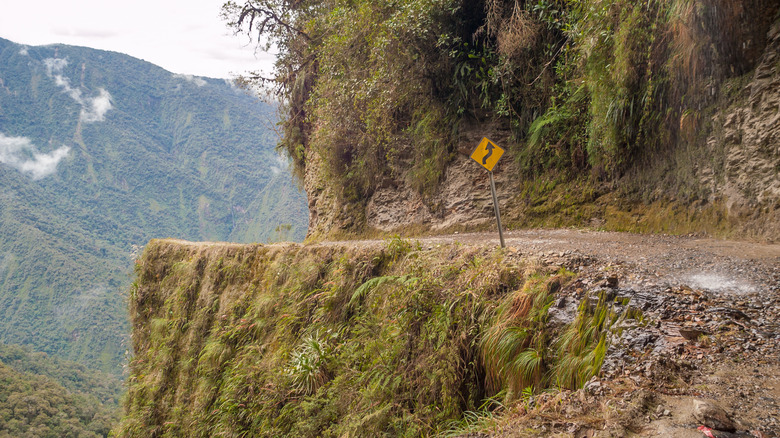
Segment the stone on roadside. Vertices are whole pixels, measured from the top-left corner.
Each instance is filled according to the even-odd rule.
[[[703,335],[709,335],[709,333],[701,329],[694,328],[690,327],[684,327],[679,329],[679,332],[682,337],[689,341],[695,341],[699,339]]]
[[[693,411],[693,417],[703,425],[721,431],[736,432],[736,424],[724,409],[712,402],[695,399],[693,401],[694,406]]]

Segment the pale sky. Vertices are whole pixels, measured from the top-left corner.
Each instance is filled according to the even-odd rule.
[[[124,53],[160,66],[174,73],[223,78],[230,78],[249,71],[271,72],[274,55],[255,51],[255,44],[249,41],[246,35],[234,36],[219,16],[223,0],[215,0],[3,0],[0,15],[0,37],[22,44],[34,46],[58,43],[82,46]]]

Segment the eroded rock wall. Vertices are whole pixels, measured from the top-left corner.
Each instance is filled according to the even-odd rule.
[[[415,192],[403,181],[390,184],[377,190],[368,202],[366,210],[366,223],[370,228],[386,231],[396,230],[400,227],[421,226],[435,230],[443,230],[448,228],[477,226],[495,221],[488,172],[476,162],[469,157],[483,137],[488,137],[502,147],[507,148],[509,133],[498,126],[491,124],[468,126],[459,137],[455,157],[447,168],[442,182],[432,199],[427,199]],[[503,209],[510,211],[515,203],[514,197],[519,182],[517,165],[511,156],[504,156],[494,170],[494,177],[498,199]]]
[[[767,36],[767,45],[752,76],[752,80],[740,91],[737,104],[717,113],[712,120],[713,129],[707,139],[707,149],[715,159],[703,167],[700,173],[702,183],[711,189],[710,201],[724,199],[729,215],[744,222],[743,228],[751,228],[766,236],[780,236],[780,19],[773,24]]]

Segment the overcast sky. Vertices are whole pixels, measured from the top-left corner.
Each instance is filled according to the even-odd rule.
[[[255,52],[255,45],[249,42],[246,36],[234,36],[219,16],[223,0],[132,0],[126,1],[98,0],[12,0],[4,2],[0,16],[0,37],[19,43],[33,46],[57,43],[83,46],[125,53],[158,65],[174,73],[198,75],[219,78],[228,78],[250,71],[270,71],[273,63],[273,54]]]

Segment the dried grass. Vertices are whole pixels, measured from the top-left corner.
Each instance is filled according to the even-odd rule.
[[[520,2],[514,1],[509,8],[503,0],[488,0],[485,5],[486,17],[484,24],[475,34],[479,35],[483,34],[496,38],[498,54],[506,58],[514,58],[520,56],[523,51],[533,48],[541,33],[541,27],[539,23],[531,18]]]
[[[540,24],[529,17],[527,11],[521,10],[516,2],[514,9],[510,18],[503,21],[497,36],[497,41],[498,53],[503,56],[511,58],[520,56],[523,51],[533,47],[540,36]]]
[[[509,320],[513,320],[513,321],[525,319],[528,315],[533,305],[533,297],[526,293],[520,292],[514,297],[509,313]]]

